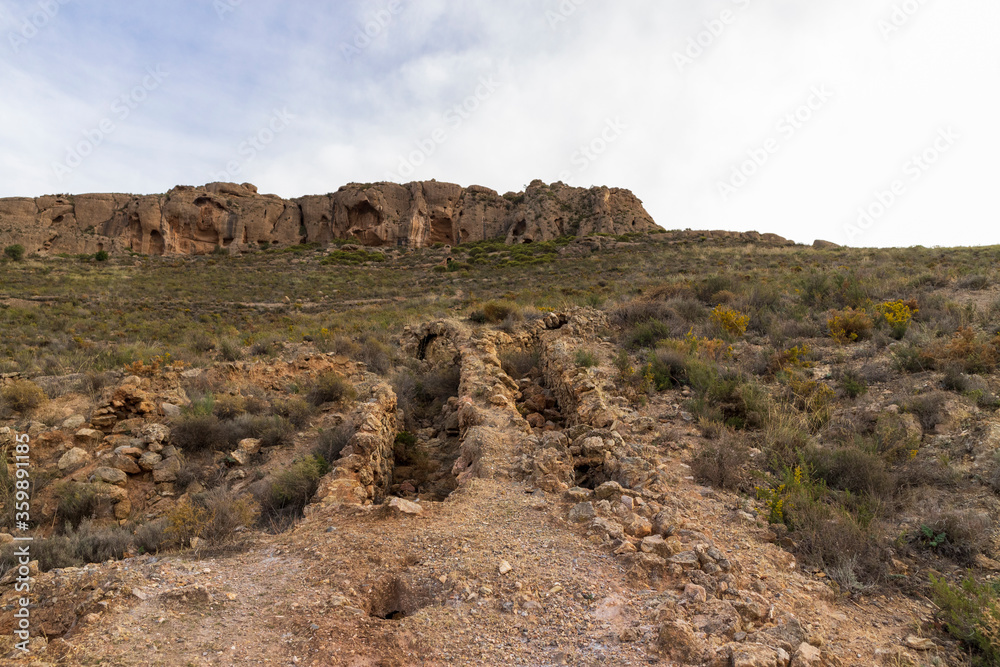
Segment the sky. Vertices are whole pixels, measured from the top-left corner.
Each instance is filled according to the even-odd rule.
[[[501,193],[522,190],[533,180],[628,188],[637,195],[660,227],[772,232],[804,244],[819,239],[863,247],[989,245],[1000,243],[996,194],[1000,167],[1000,4],[995,0],[628,0],[351,0],[299,3],[259,0],[176,0],[164,2],[57,0],[0,0],[0,197],[93,192],[163,193],[172,187],[217,181],[252,182],[263,192],[289,197],[331,192],[350,182],[431,180],[488,186]]]

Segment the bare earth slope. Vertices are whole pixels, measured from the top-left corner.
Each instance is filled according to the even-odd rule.
[[[517,332],[471,331],[461,322],[442,321],[408,329],[401,348],[424,359],[459,364],[462,384],[453,402],[458,449],[451,470],[458,487],[442,501],[371,504],[366,495],[379,495],[376,471],[386,453],[353,440],[294,530],[275,536],[261,536],[240,555],[186,553],[158,559],[149,555],[39,575],[35,588],[45,615],[61,608],[64,633],[36,644],[32,662],[14,659],[10,664],[219,665],[705,665],[766,666],[915,664],[949,664],[948,649],[932,642],[930,652],[915,653],[902,644],[931,613],[930,606],[902,596],[840,599],[823,578],[797,568],[794,556],[774,543],[766,525],[735,496],[696,485],[686,463],[702,439],[681,406],[681,391],[663,391],[637,410],[615,392],[610,345],[599,337],[606,317],[594,310],[555,313]],[[498,353],[531,346],[540,348],[540,376],[514,379],[502,370]],[[361,397],[361,410],[374,418],[394,410],[394,400],[377,384]],[[572,359],[583,346],[597,354],[597,365],[583,370]],[[541,407],[549,418],[545,428],[531,426],[521,414]],[[317,361],[306,356],[292,363],[303,369]],[[5,610],[1,621],[7,636],[12,612]],[[250,372],[266,377],[274,373],[264,365]],[[2,604],[10,604],[13,592],[5,587]],[[354,492],[359,502],[342,502]]]

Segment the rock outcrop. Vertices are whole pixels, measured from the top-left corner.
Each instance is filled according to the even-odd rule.
[[[0,199],[0,245],[22,244],[29,253],[82,253],[128,251],[145,254],[205,254],[221,247],[235,251],[272,244],[325,243],[342,238],[369,246],[423,247],[439,243],[449,245],[497,238],[512,243],[550,240],[564,235],[617,234],[654,231],[657,227],[636,196],[627,190],[606,187],[576,188],[559,183],[548,185],[536,180],[522,193],[499,194],[488,188],[435,182],[350,184],[333,193],[286,200],[274,195],[260,195],[252,184],[212,183],[199,187],[179,186],[162,195],[90,194]]]

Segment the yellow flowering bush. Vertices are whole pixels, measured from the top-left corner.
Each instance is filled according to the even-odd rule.
[[[893,337],[898,340],[903,338],[913,318],[919,311],[914,300],[905,301],[899,300],[885,302],[878,306],[878,310],[891,329]]]
[[[722,330],[728,334],[737,337],[745,335],[749,322],[749,316],[724,305],[720,304],[714,308],[710,316],[710,320]]]

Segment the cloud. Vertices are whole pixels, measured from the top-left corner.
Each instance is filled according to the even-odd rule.
[[[259,0],[221,0],[231,9],[220,16],[211,3],[182,0],[167,7],[106,3],[96,6],[64,0],[57,13],[15,52],[8,42],[39,8],[38,2],[8,2],[0,6],[0,86],[16,92],[0,110],[0,196],[91,191],[161,192],[175,184],[205,183],[237,159],[240,179],[286,197],[332,190],[345,182],[403,178],[430,178],[516,191],[535,178],[631,188],[663,227],[769,230],[807,243],[817,237],[863,245],[990,243],[992,192],[1000,134],[995,124],[1000,98],[985,76],[1000,64],[1000,49],[989,28],[1000,20],[1000,6],[984,0],[805,3],[789,0],[723,0],[667,3],[639,0],[626,7],[603,0],[562,0],[459,3],[442,0],[368,0],[302,7]],[[949,125],[962,137],[876,221],[852,237],[858,211],[901,174],[907,162]],[[142,82],[146,68],[159,66],[170,73],[68,176],[52,168]],[[723,198],[719,188],[754,152],[776,137],[781,143],[734,194]],[[782,120],[807,105],[814,86],[826,86],[833,95],[789,136],[778,128]],[[278,134],[265,134],[273,114],[284,109],[295,118]],[[268,138],[250,158],[240,147],[255,137]]]

